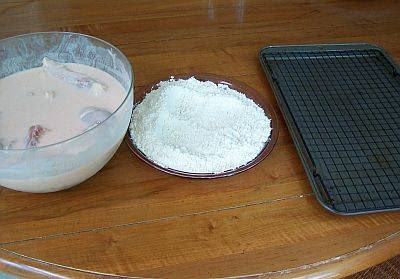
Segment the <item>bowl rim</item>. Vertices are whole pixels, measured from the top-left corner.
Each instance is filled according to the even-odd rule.
[[[130,132],[130,127],[129,127],[125,137],[125,141],[132,152],[143,162],[160,171],[173,175],[188,178],[198,178],[209,179],[227,177],[243,172],[257,165],[269,155],[273,149],[277,141],[279,133],[277,117],[275,112],[271,103],[261,98],[262,95],[255,89],[244,83],[232,78],[208,73],[194,73],[190,75],[173,75],[150,84],[136,93],[142,93],[135,103],[135,106],[141,102],[144,99],[145,95],[158,86],[161,81],[166,81],[171,79],[186,79],[193,77],[202,81],[210,81],[219,84],[224,84],[237,91],[243,94],[254,102],[258,106],[263,109],[264,112],[271,121],[270,124],[272,130],[268,140],[257,156],[245,164],[233,169],[218,173],[191,173],[161,166],[147,157],[133,142]]]
[[[125,54],[118,48],[112,44],[100,38],[93,36],[81,33],[74,32],[56,31],[47,31],[45,32],[38,32],[26,33],[10,37],[5,38],[0,40],[0,44],[6,41],[34,35],[49,34],[75,35],[85,37],[99,41],[107,45],[118,53],[123,57],[124,57],[129,64],[130,68],[131,79],[129,88],[126,95],[124,99],[118,107],[106,118],[98,124],[74,136],[67,139],[46,145],[36,147],[24,148],[20,148],[0,149],[0,152],[19,152],[29,150],[39,150],[48,148],[68,142],[76,139],[92,131],[101,126],[120,110],[122,106],[126,103],[130,96],[133,92],[134,76],[133,65]]]

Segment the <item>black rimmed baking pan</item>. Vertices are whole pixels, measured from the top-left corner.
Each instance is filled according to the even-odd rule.
[[[382,48],[368,44],[335,44],[333,45],[297,45],[264,47],[258,55],[276,97],[310,182],[317,198],[324,207],[332,212],[345,215],[367,213],[400,209],[400,72],[399,67]]]

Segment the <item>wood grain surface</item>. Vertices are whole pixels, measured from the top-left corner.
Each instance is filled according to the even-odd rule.
[[[224,1],[148,1],[36,1],[2,0],[0,4],[0,38],[29,32],[58,30],[80,32],[101,38],[117,46],[128,56],[134,67],[136,91],[152,82],[168,75],[185,75],[195,72],[211,73],[237,79],[258,90],[261,98],[272,104],[277,114],[279,129],[279,138],[271,154],[256,167],[233,177],[210,180],[197,180],[175,177],[153,169],[136,158],[123,143],[112,160],[95,176],[78,186],[65,191],[48,194],[32,194],[17,192],[0,187],[0,270],[25,277],[69,277],[80,278],[118,275],[136,277],[197,278],[239,276],[258,278],[342,277],[378,263],[400,253],[400,212],[384,213],[353,217],[338,216],[324,210],[315,199],[270,87],[258,62],[258,50],[266,45],[320,43],[365,42],[381,45],[399,62],[400,58],[400,3],[395,1]]]

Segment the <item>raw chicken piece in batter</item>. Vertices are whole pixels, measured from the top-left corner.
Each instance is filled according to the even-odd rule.
[[[95,94],[100,94],[104,93],[108,89],[106,85],[99,82],[94,79],[89,77],[85,75],[71,70],[65,65],[49,59],[44,57],[43,62],[43,67],[47,73],[72,85],[80,89],[90,90],[89,91]]]
[[[91,107],[83,108],[80,115],[81,120],[85,122],[87,124],[88,128],[88,129],[99,124],[110,116],[111,114],[112,113],[107,110],[102,108],[89,106]]]
[[[25,140],[25,148],[29,148],[36,147],[39,142],[39,138],[48,130],[39,125],[33,125],[35,126],[31,126],[28,131],[28,134]]]

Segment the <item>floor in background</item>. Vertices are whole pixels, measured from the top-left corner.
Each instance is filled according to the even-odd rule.
[[[348,277],[345,278],[347,279],[399,279],[400,277],[400,255],[393,258],[378,265],[365,270]]]

